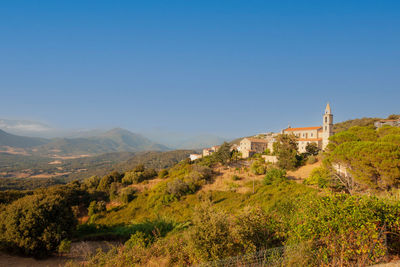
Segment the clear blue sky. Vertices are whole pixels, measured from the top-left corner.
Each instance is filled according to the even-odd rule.
[[[228,136],[240,136],[270,130],[278,130],[290,123],[293,127],[319,125],[326,102],[330,100],[336,121],[365,116],[386,116],[393,113],[400,113],[400,1],[268,1],[236,0],[166,1],[83,1],[25,1],[12,0],[0,2],[0,118],[17,118],[32,119],[67,128],[100,128],[118,126],[134,131],[158,128],[163,130],[213,133]]]

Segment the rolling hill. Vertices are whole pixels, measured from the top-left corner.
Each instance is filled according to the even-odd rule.
[[[31,137],[27,137],[10,134],[0,129],[0,146],[5,146],[15,148],[20,148],[24,149],[30,154],[44,156],[53,156],[94,155],[113,152],[128,152],[151,151],[166,151],[170,149],[163,145],[156,143],[145,137],[139,134],[133,133],[123,129],[116,128],[96,136],[81,138],[56,138],[50,139]]]
[[[0,146],[6,146],[18,148],[29,148],[37,146],[43,145],[49,142],[49,140],[48,139],[32,137],[19,136],[11,134],[8,133],[0,129]]]

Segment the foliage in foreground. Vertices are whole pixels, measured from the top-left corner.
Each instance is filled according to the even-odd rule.
[[[0,214],[0,231],[1,235],[0,239],[8,248],[20,253],[37,257],[42,257],[48,255],[57,250],[58,246],[63,239],[70,237],[72,232],[75,229],[76,221],[70,205],[62,197],[55,195],[34,195],[21,198],[6,207],[5,211]]]
[[[394,204],[372,197],[351,196],[343,194],[335,194],[306,200],[299,203],[294,216],[289,221],[286,245],[306,244],[307,248],[304,252],[302,259],[308,259],[308,264],[314,263],[318,265],[345,266],[363,266],[377,262],[390,252],[398,251],[400,243],[400,207],[399,203]]]
[[[233,256],[248,255],[253,252],[269,248],[285,245],[284,252],[279,260],[284,266],[348,266],[372,264],[378,262],[383,259],[386,254],[398,251],[400,243],[399,235],[400,231],[400,205],[372,197],[360,197],[341,194],[335,194],[323,196],[305,194],[294,198],[290,194],[286,200],[282,199],[276,202],[274,206],[268,208],[268,212],[261,208],[242,208],[240,212],[234,214],[220,208],[219,203],[203,203],[196,210],[192,217],[192,226],[187,229],[170,234],[163,238],[154,238],[150,240],[147,234],[135,233],[125,245],[114,249],[106,253],[100,252],[89,259],[89,266],[106,266],[147,265],[156,262],[167,266],[186,265],[229,258]],[[295,184],[287,182],[285,186],[290,187]]]

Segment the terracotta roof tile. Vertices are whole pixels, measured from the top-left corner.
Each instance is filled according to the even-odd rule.
[[[315,127],[307,127],[293,128],[289,128],[283,130],[285,131],[298,131],[313,130],[318,130],[322,128],[322,126],[317,126]]]
[[[298,141],[322,141],[322,138],[300,138],[298,139],[296,140]]]

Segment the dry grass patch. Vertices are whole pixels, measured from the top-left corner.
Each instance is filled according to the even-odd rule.
[[[200,192],[215,191],[234,191],[240,193],[245,193],[251,191],[252,189],[245,185],[250,182],[255,181],[262,181],[265,175],[255,175],[249,171],[245,171],[242,167],[238,170],[235,168],[219,167],[215,170],[217,174],[214,178],[214,182],[211,184],[204,185],[200,191]],[[234,180],[233,177],[235,175],[239,177],[239,180]]]

